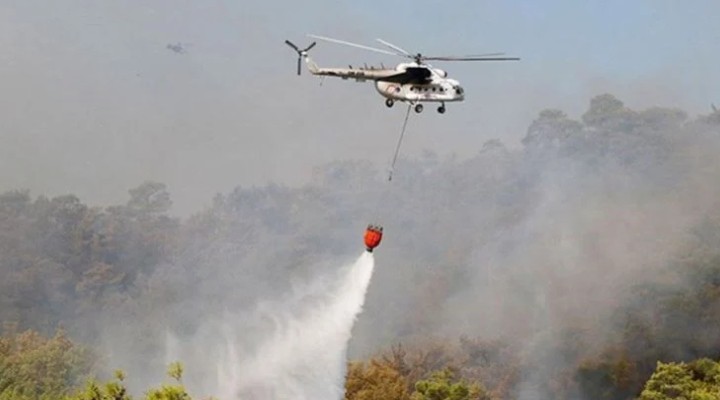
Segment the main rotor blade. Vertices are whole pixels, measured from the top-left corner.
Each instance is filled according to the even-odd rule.
[[[471,54],[468,54],[460,56],[432,56],[432,57],[453,58],[477,58],[486,57],[501,56],[506,54],[502,52],[497,52],[495,53]]]
[[[309,37],[329,42],[346,45],[367,50],[385,54],[398,56],[399,54],[385,50],[362,45],[342,40],[336,39],[320,36],[309,34]]]
[[[403,54],[408,56],[412,56],[409,52],[397,46],[390,43],[379,38],[375,39],[382,44],[391,48]]]
[[[423,60],[448,61],[515,61],[520,60],[520,58],[514,57],[423,57]]]

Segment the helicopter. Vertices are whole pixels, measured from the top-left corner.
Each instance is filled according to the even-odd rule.
[[[436,111],[443,115],[446,110],[445,103],[464,101],[465,91],[457,80],[449,78],[447,71],[432,66],[426,61],[516,61],[521,59],[516,57],[499,57],[505,53],[494,53],[460,56],[427,56],[420,53],[411,53],[393,44],[381,39],[375,39],[390,50],[382,49],[317,35],[308,35],[308,37],[328,42],[345,45],[388,55],[403,57],[412,61],[398,64],[393,68],[367,66],[355,68],[350,65],[346,68],[321,68],[310,58],[308,52],[318,43],[314,41],[303,50],[288,40],[284,42],[298,53],[297,74],[301,75],[302,59],[306,62],[308,70],[312,75],[338,77],[344,80],[353,79],[358,82],[373,81],[376,89],[385,99],[385,104],[389,109],[397,102],[404,102],[413,107],[416,113],[422,113],[424,102],[435,102],[440,104]]]

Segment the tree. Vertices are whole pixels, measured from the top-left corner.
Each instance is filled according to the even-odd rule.
[[[125,377],[123,371],[115,371],[115,380],[102,385],[98,384],[95,380],[88,380],[84,389],[73,396],[66,397],[66,400],[133,400],[128,394],[123,382]]]
[[[141,215],[148,214],[162,214],[168,211],[172,204],[169,193],[167,192],[165,184],[157,182],[145,182],[139,186],[128,191],[131,197],[127,204],[128,209]]]
[[[62,330],[58,330],[54,337],[46,338],[33,331],[29,331],[19,334],[11,332],[0,339],[0,400],[53,400],[62,398],[77,388],[86,377],[91,373],[97,359],[89,350],[70,341]]]
[[[359,362],[349,363],[346,381],[346,389],[345,400],[409,400],[409,395],[407,388],[407,382],[400,372],[390,364],[376,359],[372,359],[367,363]]]
[[[689,364],[683,363],[668,363],[658,362],[656,370],[646,384],[639,400],[656,400],[677,399],[700,400],[712,400],[720,398],[720,363],[707,359],[701,359]]]
[[[628,126],[622,122],[628,122],[627,118],[633,116],[634,112],[624,107],[624,103],[610,94],[602,94],[591,99],[589,110],[582,116],[582,121],[588,126],[594,128],[617,129],[622,129]]]
[[[538,117],[532,122],[522,143],[526,146],[533,148],[541,148],[545,149],[550,148],[557,147],[571,137],[578,135],[582,132],[582,124],[576,121],[569,119],[565,113],[559,110],[551,109],[541,111]]]
[[[487,398],[484,388],[480,384],[476,383],[471,384],[462,380],[454,382],[454,373],[447,368],[442,370],[434,372],[429,379],[418,381],[415,385],[415,392],[411,395],[411,400],[482,400]]]
[[[115,380],[103,384],[99,384],[94,380],[89,380],[83,390],[72,396],[65,397],[65,400],[133,400],[127,393],[127,390],[124,385],[124,373],[121,371],[115,371]],[[168,385],[163,385],[159,388],[152,388],[146,393],[145,400],[192,400],[181,382],[183,369],[182,364],[175,362],[169,365],[167,373],[176,383]],[[208,400],[215,400],[211,396]]]
[[[178,362],[173,362],[168,367],[167,374],[176,382],[169,385],[164,383],[159,389],[151,389],[146,396],[146,400],[191,400],[191,398],[182,384],[182,379],[183,369],[182,364]]]

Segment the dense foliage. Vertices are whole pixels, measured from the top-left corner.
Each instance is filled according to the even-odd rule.
[[[8,332],[0,338],[0,400],[52,400],[59,399],[68,394],[88,377],[93,370],[96,358],[91,352],[69,340],[63,331],[58,331],[54,336],[49,338],[32,331],[18,333],[8,326]]]
[[[391,186],[373,165],[360,161],[338,162],[319,168],[311,183],[297,188],[268,185],[218,194],[208,208],[184,221],[170,216],[171,198],[164,184],[149,181],[131,190],[123,205],[93,208],[74,196],[34,197],[22,189],[0,195],[0,320],[41,333],[9,334],[0,343],[3,373],[0,388],[21,396],[31,391],[64,395],[92,370],[92,358],[25,386],[12,363],[27,361],[36,372],[43,362],[23,359],[80,357],[63,334],[46,340],[61,325],[79,342],[110,352],[110,361],[152,382],[167,353],[167,331],[184,344],[209,329],[210,343],[218,343],[215,326],[226,311],[250,312],[260,299],[274,298],[291,289],[296,281],[309,279],[362,250],[361,234],[367,222],[382,221],[386,238],[376,253],[378,266],[350,350],[355,361],[348,368],[347,399],[433,398],[431,393],[467,393],[478,398],[624,399],[638,396],[659,362],[686,362],[705,357],[720,359],[720,174],[720,113],[690,118],[681,110],[658,108],[634,111],[609,94],[592,98],[588,111],[577,121],[558,110],[543,110],[529,128],[521,149],[510,150],[497,141],[487,142],[474,157],[443,159],[432,153],[401,161]],[[217,356],[202,346],[185,346],[189,366],[198,368],[188,379],[216,370],[201,358]],[[268,333],[235,317],[245,347],[250,347]],[[690,366],[663,363],[655,376],[681,376]],[[31,341],[38,354],[17,355],[23,341]],[[647,384],[647,397],[663,390]]]
[[[84,388],[71,396],[66,397],[65,400],[132,400],[132,396],[129,395],[127,389],[124,385],[124,381],[125,377],[123,371],[115,371],[115,379],[104,384],[100,384],[93,380],[89,380]],[[173,384],[164,384],[157,388],[152,388],[147,391],[143,399],[148,400],[192,400],[182,383],[183,368],[181,364],[177,363],[171,363],[168,369],[168,374],[173,380]]]
[[[710,400],[720,398],[720,363],[707,359],[701,359],[690,363],[665,363],[659,362],[655,371],[646,384],[639,400],[660,400],[673,399]]]

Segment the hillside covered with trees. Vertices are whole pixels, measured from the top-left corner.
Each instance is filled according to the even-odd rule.
[[[213,198],[212,206],[184,220],[170,216],[171,195],[163,183],[147,182],[129,190],[129,197],[110,207],[95,207],[70,194],[51,198],[18,189],[0,195],[0,320],[6,328],[0,343],[0,399],[38,399],[77,395],[91,376],[111,379],[115,367],[124,370],[128,378],[114,382],[138,394],[165,381],[167,364],[178,359],[184,363],[183,383],[198,397],[213,395],[217,361],[228,339],[237,342],[240,356],[269,333],[266,322],[253,318],[259,301],[280,297],[301,282],[335,268],[363,251],[361,234],[367,222],[380,221],[385,227],[385,239],[375,254],[377,265],[365,306],[351,340],[346,399],[666,399],[693,392],[692,398],[718,398],[717,362],[720,358],[720,151],[720,112],[690,118],[683,110],[660,108],[632,110],[610,94],[593,97],[586,112],[577,121],[559,110],[540,111],[519,148],[508,148],[498,141],[487,142],[472,158],[442,157],[429,152],[420,157],[401,160],[391,186],[387,185],[378,167],[362,160],[340,161],[317,168],[312,182],[300,187],[241,187]],[[56,374],[47,374],[47,366],[65,366]]]

